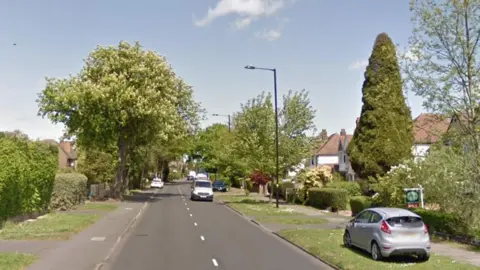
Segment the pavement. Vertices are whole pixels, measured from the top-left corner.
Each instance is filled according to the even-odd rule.
[[[143,194],[135,197],[132,201],[120,203],[118,209],[107,214],[98,222],[72,237],[70,241],[58,241],[54,242],[46,241],[21,241],[17,242],[7,241],[10,245],[10,251],[16,247],[16,251],[21,252],[28,252],[27,248],[30,246],[30,249],[40,256],[40,260],[29,266],[27,270],[92,270],[98,268],[99,264],[111,253],[134,222],[148,205],[148,202],[155,200],[150,194]],[[26,248],[25,244],[29,245]]]
[[[156,269],[181,270],[188,269],[211,270],[222,269],[235,270],[256,269],[263,270],[294,269],[311,270],[331,269],[330,267],[276,236],[264,230],[225,206],[215,202],[193,202],[189,200],[190,188],[189,183],[173,183],[168,185],[156,195],[157,200],[149,204],[143,213],[119,243],[109,258],[105,260],[99,269],[125,270],[138,269],[151,270]]]

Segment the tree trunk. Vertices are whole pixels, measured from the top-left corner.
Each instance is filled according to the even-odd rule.
[[[162,173],[162,178],[164,182],[168,182],[169,181],[168,177],[170,172],[169,165],[169,164],[168,160],[164,159],[162,162],[162,168],[163,166]]]
[[[112,197],[115,198],[121,198],[121,194],[123,186],[124,178],[124,172],[126,163],[127,147],[125,140],[123,138],[119,138],[118,142],[117,142],[119,161],[117,168],[116,177],[114,188],[112,192]]]

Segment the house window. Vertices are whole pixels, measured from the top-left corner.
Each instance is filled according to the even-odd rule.
[[[345,164],[346,162],[346,155],[343,156],[344,162]]]

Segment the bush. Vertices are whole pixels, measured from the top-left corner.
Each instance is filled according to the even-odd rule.
[[[421,216],[424,222],[428,226],[429,232],[434,233],[442,233],[459,236],[465,236],[467,229],[462,224],[460,219],[456,215],[448,213],[432,210],[428,210],[420,208],[413,209],[407,209]]]
[[[295,188],[295,184],[291,182],[284,182],[280,184],[280,192],[279,190],[280,195],[283,199],[287,199],[286,197],[286,193],[287,189],[293,189]]]
[[[326,188],[331,188],[344,189],[348,191],[349,196],[359,196],[362,194],[360,185],[356,182],[338,181],[336,182],[332,182],[327,184]]]
[[[355,196],[350,198],[350,206],[352,213],[352,215],[355,215],[359,213],[365,209],[370,207],[372,204],[372,200],[370,197],[364,196]]]
[[[24,137],[17,137],[9,136],[0,132],[0,222],[4,221],[8,218],[44,210],[47,209],[51,196],[55,175],[58,168],[58,148],[42,142],[33,142]]]
[[[78,173],[59,173],[55,178],[55,183],[52,195],[52,198],[50,206],[52,209],[63,210],[67,210],[72,208],[79,204],[83,203],[86,199],[87,195],[87,178],[85,175]]]
[[[176,172],[171,171],[168,176],[168,181],[178,180],[182,178],[182,176],[180,171],[176,171]]]
[[[333,212],[340,210],[345,210],[347,207],[348,199],[349,199],[348,195],[348,191],[344,189],[326,188],[310,188],[308,195],[308,203],[312,206],[317,208],[324,209],[331,207]]]

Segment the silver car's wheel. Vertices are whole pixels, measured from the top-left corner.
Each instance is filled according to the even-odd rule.
[[[348,231],[345,231],[343,238],[344,242],[344,246],[347,248],[350,248],[352,246],[351,241],[351,237]]]
[[[381,253],[380,249],[377,243],[375,242],[373,242],[371,248],[371,256],[373,260],[378,261],[382,260],[383,258],[383,257]]]

